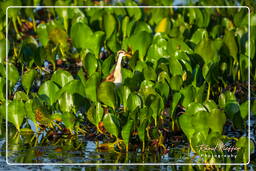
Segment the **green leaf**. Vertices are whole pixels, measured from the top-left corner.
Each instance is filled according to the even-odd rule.
[[[140,8],[139,7],[136,7],[132,8],[127,8],[128,14],[128,15],[136,21],[137,21],[142,17],[142,13]],[[131,0],[127,0],[125,4],[128,6],[137,6],[137,3]]]
[[[197,45],[195,49],[195,53],[201,56],[206,64],[212,61],[213,61],[214,58],[217,54],[217,49],[216,49],[212,40],[205,38],[203,39],[202,39],[198,45]]]
[[[168,18],[163,18],[158,24],[155,29],[155,32],[167,32],[170,28],[170,20],[169,22]]]
[[[47,102],[49,103],[47,104],[53,105],[53,103],[54,103],[56,99],[55,98],[56,95],[59,90],[58,86],[53,82],[53,81],[49,80],[45,82],[40,86],[38,93],[41,97],[43,99]]]
[[[151,109],[153,113],[152,114],[153,117],[155,121],[155,125],[157,125],[158,117],[163,110],[164,108],[164,103],[162,99],[159,95],[156,95],[154,100],[152,102],[150,106]]]
[[[16,92],[15,92],[14,96],[14,100],[28,101],[29,99],[28,95],[26,94],[22,91],[18,91]]]
[[[97,91],[97,85],[99,81],[100,77],[99,73],[97,73],[99,72],[95,73],[90,77],[89,78],[86,82],[85,87],[85,91],[86,97],[90,99],[91,101],[96,102],[97,102],[97,94],[96,89]]]
[[[33,69],[31,70],[30,70],[24,73],[24,75],[22,75],[22,85],[24,88],[27,94],[29,93],[31,86],[36,76],[37,72],[37,71]]]
[[[69,112],[65,112],[64,114],[63,112],[62,119],[62,120],[66,128],[70,130],[72,132],[74,132],[74,127],[75,119],[76,119],[74,115],[73,114]]]
[[[193,103],[190,103],[187,107],[186,113],[193,115],[201,111],[205,111],[206,112],[207,111],[205,107],[200,103],[195,102],[191,102]]]
[[[155,86],[156,91],[163,97],[165,102],[166,102],[167,98],[168,100],[170,90],[168,84],[164,79],[163,81],[159,82],[156,83]]]
[[[81,81],[79,80],[71,80],[71,81],[67,83],[64,87],[60,88],[62,89],[58,91],[55,97],[56,97],[56,99],[60,98],[61,95],[65,92],[67,92],[71,94],[78,94],[82,96],[83,97],[85,97],[85,94],[84,87]]]
[[[72,80],[73,80],[73,76],[67,71],[60,69],[56,71],[55,71],[51,78],[51,80],[61,87],[63,87]]]
[[[104,16],[103,22],[104,26],[104,28],[106,35],[106,39],[109,39],[115,30],[116,26],[116,21],[115,17],[111,14],[110,13],[106,13]]]
[[[213,109],[210,113],[210,115],[208,121],[209,126],[211,130],[215,132],[220,132],[218,133],[222,134],[223,128],[226,121],[226,117],[224,112],[218,109]]]
[[[192,36],[190,40],[192,42],[196,44],[197,44],[203,39],[206,37],[208,37],[208,32],[204,29],[197,29]]]
[[[4,88],[6,81],[3,77],[0,77],[0,99],[1,101],[5,101],[5,97]]]
[[[182,77],[180,75],[176,75],[172,77],[171,77],[170,81],[170,85],[171,89],[175,91],[179,91],[180,90],[183,83]]]
[[[8,121],[12,123],[16,128],[19,132],[20,131],[20,127],[23,122],[24,118],[26,114],[24,106],[24,103],[22,101],[14,100],[8,104]]]
[[[129,21],[129,17],[127,16],[125,16],[122,21],[122,28],[123,38],[127,37],[127,29]]]
[[[218,108],[218,107],[214,101],[212,100],[208,100],[204,102],[204,106],[206,107],[209,112],[213,112],[211,111]]]
[[[150,25],[149,25],[145,22],[138,22],[136,25],[135,29],[134,30],[134,34],[136,34],[142,31],[149,32],[147,33],[152,33],[152,29],[151,29]]]
[[[8,78],[9,88],[12,89],[15,84],[16,84],[19,79],[19,73],[17,69],[13,64],[9,63],[8,66]]]
[[[230,56],[232,56],[236,62],[237,61],[238,61],[237,57],[238,49],[234,34],[232,31],[226,31],[223,39],[224,43],[227,47],[229,51]]]
[[[192,124],[192,115],[185,113],[183,113],[179,118],[179,123],[182,130],[184,132],[188,139],[191,139],[192,138],[194,133],[195,133],[195,130]]]
[[[95,55],[94,55],[90,53],[88,53],[84,59],[84,63],[85,69],[86,69],[89,76],[90,76],[94,73],[95,73],[96,70],[98,66],[98,63],[96,58]]]
[[[127,103],[127,105],[128,111],[132,111],[131,112],[135,110],[136,108],[141,106],[142,104],[140,96],[136,95],[138,94],[132,93],[131,93],[128,98]]]
[[[132,49],[133,51],[137,51],[138,49],[139,55],[139,59],[142,61],[144,61],[144,58],[147,52],[148,48],[151,43],[152,39],[152,35],[150,33],[143,31],[136,34],[137,35],[132,35],[129,40],[129,45]]]
[[[138,135],[140,140],[144,143],[145,141],[145,133],[147,124],[147,120],[145,120],[141,123],[140,124],[140,125],[138,129]]]
[[[100,121],[101,123],[103,116],[104,112],[102,106],[101,108],[101,103],[97,102],[95,106],[95,104],[92,104],[86,114],[87,117],[89,121],[95,125],[97,128]]]
[[[57,12],[58,16],[59,17],[63,18],[63,21],[64,27],[67,32],[68,28],[69,25],[68,24],[69,12],[70,8],[55,8],[56,12]],[[69,6],[69,1],[65,1],[60,0],[56,1],[55,6]]]
[[[25,103],[25,107],[26,115],[29,119],[33,121],[36,126],[37,123],[35,113],[34,114],[32,106],[33,104],[33,100],[29,100]]]
[[[240,117],[239,111],[240,113],[240,107],[238,103],[236,102],[229,102],[225,105],[225,109],[224,110],[227,115],[227,117],[231,119],[232,120],[233,120],[235,116],[236,118],[238,114]]]
[[[240,110],[241,114],[240,112],[242,118],[245,119],[246,119],[246,117],[248,114],[248,101],[246,101],[240,105]]]
[[[53,41],[56,45],[61,45],[59,46],[65,47],[69,44],[67,44],[68,37],[67,33],[62,29],[58,28],[55,28],[51,30],[50,29],[49,36],[48,35],[49,39]]]
[[[170,114],[171,118],[173,118],[175,110],[182,96],[181,95],[179,92],[177,92],[173,94],[171,104],[171,109]]]
[[[187,52],[185,53],[191,54],[193,53],[192,49],[184,42],[182,40],[174,38],[172,38],[168,40],[168,52],[171,54],[175,54],[175,52],[180,51]]]
[[[47,28],[46,24],[39,24],[37,27],[37,32],[39,39],[39,40],[43,46],[46,46],[47,45],[49,40],[48,35]]]
[[[90,45],[89,45],[92,40],[93,33],[89,26],[88,26],[84,23],[79,22],[74,24],[73,24],[71,28],[71,37],[75,47],[77,48],[81,48],[83,49],[91,47]]]
[[[7,40],[4,39],[0,40],[0,63],[3,63],[5,61],[6,55],[6,41]]]
[[[58,102],[60,106],[61,111],[64,112],[71,112],[71,109],[75,106],[74,102],[74,98],[73,94],[66,92],[65,91],[59,99],[58,97]]]
[[[169,67],[170,71],[173,76],[178,75],[182,75],[183,73],[183,71],[182,66],[178,60],[174,58],[170,58],[169,63]]]
[[[128,120],[127,122],[123,127],[121,133],[123,140],[124,138],[124,144],[125,142],[126,146],[128,146],[131,132],[133,124],[134,121],[132,120]]]
[[[118,128],[113,119],[113,114],[107,113],[106,115],[105,113],[103,120],[104,126],[109,133],[113,135],[117,138],[118,138]]]
[[[155,81],[157,77],[155,70],[151,67],[151,66],[147,65],[146,66],[143,70],[144,78],[147,80],[151,81]]]
[[[118,93],[122,106],[123,104],[124,110],[125,111],[127,111],[127,108],[128,104],[127,106],[128,100],[128,98],[131,93],[131,90],[129,89],[130,88],[124,85],[123,85],[118,88]]]
[[[115,88],[115,84],[111,82],[106,82],[106,81],[101,83],[97,90],[97,94],[98,100],[108,106],[113,108],[114,109],[115,109],[116,101]]]
[[[204,136],[206,140],[209,130],[209,125],[208,123],[209,113],[205,111],[200,111],[196,113],[195,114],[192,119],[192,123],[193,127],[194,128],[196,132],[201,132]]]

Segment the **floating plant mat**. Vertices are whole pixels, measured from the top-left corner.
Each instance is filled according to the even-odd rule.
[[[15,164],[30,163],[90,163],[94,164],[109,163],[205,163],[209,164],[230,163],[245,164],[249,159],[249,155],[255,151],[253,139],[248,139],[249,120],[248,107],[251,101],[251,117],[255,117],[256,106],[255,101],[248,99],[248,70],[251,69],[251,88],[255,90],[255,65],[248,65],[255,62],[255,41],[251,41],[252,46],[249,57],[248,38],[248,14],[253,18],[251,25],[255,31],[255,13],[249,14],[246,7],[232,8],[139,8],[137,2],[129,0],[118,5],[135,6],[131,8],[110,7],[100,8],[71,8],[67,5],[91,5],[90,1],[73,4],[79,2],[57,1],[55,5],[67,6],[67,8],[8,8],[8,42],[9,48],[6,53],[4,34],[5,26],[1,22],[0,59],[0,125],[7,123],[7,154],[8,162]],[[16,4],[12,0],[1,2],[2,19],[6,6],[23,4],[23,1]],[[53,5],[46,1],[40,5]],[[7,97],[4,91],[8,84]],[[166,1],[159,5],[169,5]],[[255,97],[255,92],[251,90],[251,95]],[[6,121],[6,109],[7,105],[8,116]],[[8,62],[4,60],[7,52]],[[5,71],[8,70],[8,78]],[[4,134],[2,127],[0,132]]]

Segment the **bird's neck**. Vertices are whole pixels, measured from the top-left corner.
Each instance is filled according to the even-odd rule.
[[[121,68],[121,64],[123,56],[121,54],[118,58],[118,60],[115,68],[114,75],[115,80],[114,83],[121,83],[122,81]]]

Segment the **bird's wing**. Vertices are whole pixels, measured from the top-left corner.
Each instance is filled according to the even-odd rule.
[[[114,70],[110,73],[111,74],[107,76],[104,80],[105,81],[114,82],[115,78],[114,77],[114,71],[116,70]]]

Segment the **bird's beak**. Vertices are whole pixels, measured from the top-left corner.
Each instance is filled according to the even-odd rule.
[[[127,57],[130,59],[132,58],[132,55],[128,52],[126,52],[125,55]]]

